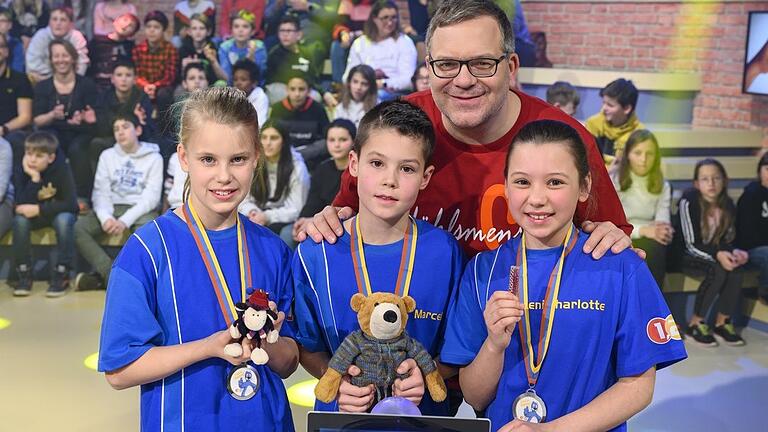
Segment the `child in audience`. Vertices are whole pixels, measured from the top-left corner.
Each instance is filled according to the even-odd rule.
[[[269,228],[274,232],[289,240],[291,239],[291,224],[297,219],[302,208],[306,202],[309,190],[310,181],[307,169],[300,155],[294,151],[287,142],[285,130],[280,126],[272,122],[266,122],[262,128],[260,136],[264,159],[258,170],[257,180],[253,185],[250,196],[239,206],[239,212],[247,216],[252,222]],[[288,225],[288,230],[281,232]]]
[[[310,86],[305,76],[301,73],[295,73],[287,80],[287,97],[271,106],[271,118],[287,132],[288,143],[298,151],[309,166],[313,167],[327,156],[325,145],[322,141],[323,134],[327,127],[329,121],[324,107],[309,96]]]
[[[340,0],[338,10],[339,22],[334,26],[332,34],[333,39],[330,49],[330,58],[332,66],[332,78],[334,82],[339,83],[343,82],[343,74],[346,68],[347,59],[349,55],[349,49],[353,41],[362,34],[365,24],[369,18],[374,0]]]
[[[12,0],[12,6],[9,6],[13,11],[14,16],[13,21],[12,35],[22,40],[23,45],[26,50],[33,35],[39,30],[44,28],[48,25],[50,17],[50,8],[47,1],[43,0]]]
[[[463,366],[458,375],[465,400],[477,411],[485,411],[493,430],[526,430],[524,421],[548,425],[553,430],[626,430],[626,421],[652,402],[656,371],[684,359],[687,355],[672,316],[646,265],[633,251],[609,252],[598,261],[582,250],[589,236],[574,226],[573,218],[578,204],[590,200],[591,178],[585,146],[577,131],[567,124],[551,120],[539,120],[526,124],[511,142],[504,167],[505,193],[510,214],[521,227],[522,232],[495,250],[480,253],[466,265],[455,307],[449,312],[445,339],[440,356],[441,362]]]
[[[634,227],[631,237],[634,247],[642,249],[646,252],[646,262],[659,288],[663,288],[664,277],[666,272],[666,249],[672,240],[674,232],[671,223],[670,207],[671,203],[671,186],[664,180],[661,168],[661,155],[658,143],[654,135],[649,130],[642,129],[632,132],[626,143],[624,156],[619,162],[617,171],[611,176],[628,220]]]
[[[634,130],[646,128],[638,119],[635,112],[639,93],[631,80],[620,78],[606,85],[599,93],[602,99],[602,107],[600,112],[587,119],[585,126],[590,133],[595,136],[597,144],[607,164],[612,164],[616,158],[620,158],[627,139]]]
[[[278,30],[278,43],[269,50],[267,58],[267,68],[265,74],[266,90],[271,101],[278,101],[286,97],[286,81],[294,71],[302,71],[310,82],[319,83],[322,65],[324,61],[321,48],[318,41],[310,42],[304,41],[299,18],[291,13],[280,19]]]
[[[139,141],[142,129],[138,119],[131,114],[118,114],[114,119],[114,135],[116,143],[113,147],[102,152],[99,158],[95,177],[92,201],[92,211],[80,216],[75,224],[75,242],[79,253],[95,271],[88,273],[79,273],[75,280],[75,289],[80,290],[105,289],[112,265],[112,260],[99,243],[101,235],[120,236],[127,230],[133,231],[158,216],[157,211],[161,199],[163,172],[163,161],[157,145]]]
[[[382,1],[374,4],[364,28],[364,34],[355,40],[351,46],[344,76],[346,78],[353,67],[359,64],[367,64],[375,70],[380,100],[388,100],[406,92],[410,89],[411,79],[416,68],[416,49],[412,40],[400,31],[397,5],[391,1]]]
[[[149,97],[153,102],[158,113],[163,113],[173,100],[174,85],[177,79],[178,51],[172,44],[165,39],[164,34],[169,24],[167,16],[163,12],[156,10],[146,14],[144,21],[144,29],[146,40],[138,44],[133,50],[132,57],[136,67],[136,83]]]
[[[0,6],[0,34],[5,35],[8,53],[6,62],[11,69],[20,73],[25,73],[25,57],[24,46],[21,40],[11,34],[11,30],[13,25],[13,14],[11,10],[5,7]]]
[[[414,298],[417,310],[435,318],[420,317],[418,312],[407,320],[406,331],[426,348],[430,355],[437,358],[445,329],[445,315],[454,301],[463,263],[463,256],[457,242],[448,232],[409,215],[418,193],[426,187],[434,170],[430,162],[436,138],[427,115],[418,108],[404,101],[391,101],[375,106],[361,121],[353,151],[349,153],[349,173],[358,178],[359,214],[343,223],[344,232],[335,243],[315,243],[310,239],[299,245],[293,259],[293,272],[295,291],[295,331],[300,348],[302,365],[313,376],[320,377],[328,369],[329,361],[347,335],[358,329],[357,315],[349,306],[352,295],[359,293],[367,296],[374,292],[386,292]],[[356,387],[345,378],[342,382],[337,400],[329,404],[316,401],[315,410],[365,412],[381,398],[392,395],[404,397],[416,403],[424,415],[448,415],[448,402],[435,403],[424,390],[423,380],[412,359],[395,366],[400,376],[392,388]],[[455,375],[455,370],[437,364],[443,376]],[[347,374],[355,375],[360,372],[354,366]]]
[[[32,281],[32,269],[30,236],[31,230],[52,226],[56,233],[56,248],[58,261],[54,267],[53,275],[46,293],[46,297],[59,297],[66,294],[69,284],[69,272],[72,267],[74,226],[78,207],[74,181],[69,165],[65,159],[57,157],[58,140],[53,134],[46,132],[34,132],[25,139],[25,153],[20,167],[16,167],[14,177],[15,205],[15,216],[13,222],[13,252],[18,279],[14,292],[14,296],[27,296],[31,293]]]
[[[342,92],[341,101],[335,108],[334,113],[334,119],[347,119],[352,121],[357,126],[364,115],[376,104],[378,96],[377,95],[375,72],[370,66],[362,64],[356,66],[351,69]]]
[[[304,225],[325,207],[331,204],[339,189],[342,173],[347,169],[349,160],[349,153],[356,135],[356,125],[348,119],[336,119],[330,123],[326,135],[327,150],[331,157],[318,165],[311,173],[310,177],[311,181],[308,198],[292,228],[292,242],[287,242],[293,249],[298,241],[298,233],[304,231]]]
[[[262,28],[262,24],[264,17],[267,0],[223,0],[220,2],[220,10],[218,28],[218,35],[224,39],[231,37],[231,17],[241,10],[245,10],[252,14],[254,18],[254,27],[256,30],[254,37],[258,39],[263,39],[264,35]],[[272,3],[273,0],[268,1]]]
[[[297,367],[298,353],[290,328],[281,326],[291,306],[293,294],[290,276],[290,251],[274,234],[238,215],[237,206],[247,196],[261,152],[255,109],[239,90],[216,87],[192,93],[182,107],[178,152],[182,168],[189,173],[185,204],[138,229],[125,244],[111,270],[101,334],[99,368],[114,388],[123,389],[142,385],[141,424],[144,430],[294,431],[293,422],[283,382]],[[255,293],[258,288],[269,293],[269,306],[276,314],[275,327],[281,335],[263,346],[269,357],[267,364],[256,365],[250,361],[251,341],[245,338],[238,356],[226,354],[224,347],[234,342],[228,329],[237,316],[233,304],[246,301],[253,294],[259,302],[267,300]]]
[[[178,153],[174,153],[169,157],[167,172],[167,177],[164,186],[165,201],[164,202],[164,210],[171,209],[175,209],[179,207],[183,204],[183,194],[184,184],[186,183],[187,173],[182,170],[180,164],[178,157]]]
[[[72,44],[77,53],[75,70],[78,75],[85,75],[89,62],[87,41],[84,35],[78,30],[74,28],[73,15],[72,9],[65,7],[60,7],[51,11],[48,27],[37,31],[32,38],[26,51],[26,70],[31,82],[36,83],[50,77],[53,73],[49,52],[50,43],[54,40],[65,40]]]
[[[233,83],[234,87],[245,92],[257,112],[260,123],[266,122],[269,118],[269,100],[266,94],[262,88],[258,86],[260,80],[260,76],[258,68],[254,62],[248,59],[240,59],[233,66]]]
[[[182,38],[179,53],[181,60],[181,68],[183,71],[187,64],[194,62],[201,63],[204,67],[206,72],[207,80],[211,84],[220,79],[226,81],[228,77],[219,64],[217,53],[217,48],[211,37],[211,21],[209,17],[203,14],[195,14],[191,16],[186,35]]]
[[[429,70],[426,64],[420,64],[416,69],[413,76],[411,80],[413,92],[425,91],[430,89],[429,82]]]
[[[138,13],[136,7],[128,0],[107,0],[97,2],[94,7],[93,12],[93,32],[94,38],[100,36],[106,36],[116,31],[114,24],[120,16],[129,14],[135,17]]]
[[[688,324],[688,334],[697,342],[706,346],[717,346],[718,342],[713,335],[717,336],[729,345],[745,345],[744,339],[736,333],[730,317],[735,312],[739,302],[743,276],[743,265],[748,262],[749,257],[747,252],[734,247],[736,208],[727,193],[728,178],[723,165],[715,159],[703,159],[696,164],[694,172],[694,188],[685,191],[679,202],[679,222],[685,247],[685,254],[683,258],[683,269],[686,274],[696,277],[705,276],[696,295],[693,314]],[[715,326],[714,333],[706,322],[707,316],[717,297]]]
[[[174,38],[174,43],[177,47],[181,45],[181,40],[189,35],[189,28],[191,24],[191,20],[193,16],[199,14],[205,16],[208,21],[207,26],[210,30],[211,34],[215,34],[216,10],[216,6],[211,0],[184,0],[177,3],[174,8]]]
[[[208,88],[209,85],[203,65],[200,63],[190,63],[185,66],[182,76],[181,88],[182,92],[174,99],[177,106],[189,97],[192,92]],[[177,109],[171,109],[166,112],[164,136],[162,140],[161,151],[165,161],[169,158],[177,144],[178,129],[181,112]]]
[[[218,55],[220,64],[227,77],[228,82],[231,84],[232,80],[232,66],[239,60],[245,58],[252,60],[257,64],[262,75],[266,71],[267,61],[267,53],[262,41],[257,39],[252,38],[255,31],[254,24],[254,15],[246,10],[240,10],[231,20],[232,38],[225,41],[219,46]]]
[[[756,269],[760,272],[758,279],[758,297],[763,304],[768,304],[768,152],[764,152],[758,163],[758,180],[748,183],[738,201],[738,206],[736,226],[737,237],[736,242],[739,248],[749,251],[749,266]]]
[[[140,22],[137,16],[132,14],[124,14],[114,19],[114,30],[106,35],[96,35],[89,43],[89,50],[91,65],[87,74],[93,78],[100,90],[105,90],[110,84],[112,71],[118,61],[130,61],[135,43],[133,38],[140,26]]]
[[[557,81],[548,88],[546,94],[546,101],[550,104],[560,109],[567,114],[574,117],[580,103],[580,96],[577,90],[569,82],[563,81]]]
[[[101,152],[113,146],[115,142],[113,126],[115,117],[122,114],[131,113],[137,118],[141,127],[140,140],[150,142],[155,141],[157,132],[154,119],[149,115],[152,111],[152,105],[148,96],[135,85],[136,76],[134,64],[128,60],[120,59],[115,63],[110,79],[112,86],[105,91],[100,93],[96,108],[96,135],[90,144],[91,167],[94,173]]]

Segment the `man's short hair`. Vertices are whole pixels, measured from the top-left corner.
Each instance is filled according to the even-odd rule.
[[[502,43],[501,50],[505,53],[510,54],[515,52],[514,33],[509,19],[503,10],[493,2],[489,0],[444,0],[439,7],[431,19],[428,26],[426,37],[426,42],[427,52],[431,53],[431,43],[434,33],[437,28],[448,26],[460,23],[483,16],[488,16],[494,19],[498,23],[502,38]]]
[[[119,57],[115,62],[113,65],[112,70],[112,74],[119,67],[124,67],[129,69],[135,72],[136,68],[135,63],[133,63],[130,59],[123,57]]]
[[[637,104],[639,93],[637,89],[631,80],[627,80],[623,78],[615,80],[608,84],[605,88],[601,89],[599,94],[601,97],[606,96],[616,99],[619,104],[623,107],[631,106],[632,110],[630,112],[634,112]]]
[[[374,131],[381,130],[395,130],[398,134],[412,138],[420,142],[422,149],[425,167],[430,164],[436,140],[433,126],[427,115],[421,108],[404,100],[393,100],[378,104],[365,114],[361,120],[354,141],[353,149],[359,155]]]
[[[53,15],[54,12],[59,12],[65,14],[69,20],[69,21],[74,22],[74,13],[72,8],[70,7],[65,6],[62,6],[51,9],[50,14],[49,16]]]
[[[563,81],[557,81],[548,88],[546,94],[546,101],[550,104],[554,105],[556,103],[561,106],[565,106],[572,102],[574,108],[578,107],[580,100],[580,96],[577,90],[569,82]]]
[[[162,27],[164,31],[167,30],[169,23],[168,17],[161,11],[157,10],[154,10],[147,13],[144,19],[145,26],[150,21],[155,21],[159,23]]]
[[[112,120],[112,126],[118,121],[124,121],[129,122],[135,126],[133,127],[137,127],[142,126],[137,116],[133,113],[127,110],[119,110],[114,116]]]
[[[25,140],[24,145],[25,151],[41,152],[48,154],[55,154],[59,145],[57,137],[53,133],[42,131],[30,133]]]
[[[297,31],[301,31],[301,25],[299,17],[293,13],[288,13],[283,15],[278,24],[278,29],[283,24],[293,24]]]

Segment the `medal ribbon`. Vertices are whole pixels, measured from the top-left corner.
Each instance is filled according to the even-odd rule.
[[[204,263],[224,318],[229,327],[237,317],[234,303],[215,252],[211,244],[204,226],[191,203],[187,202],[183,207],[185,218]],[[238,257],[240,272],[241,302],[246,300],[246,287],[252,286],[252,276],[249,257],[244,228],[238,214],[236,221],[237,231]]]
[[[528,272],[526,254],[526,239],[524,231],[517,253],[517,264],[519,267],[522,260],[522,267],[521,277],[523,281],[521,292],[524,314],[522,325],[518,325],[524,360],[528,381],[531,389],[536,383],[550,344],[554,320],[562,278],[562,272],[566,256],[571,252],[578,239],[578,233],[571,224],[564,241],[562,253],[549,278],[544,301],[539,336],[537,355],[535,359],[531,337],[531,330],[530,313],[527,307],[529,301],[528,292]]]
[[[415,221],[410,217],[410,223],[406,229],[403,241],[401,260],[399,267],[397,280],[394,293],[399,296],[407,296],[409,292],[415,255],[418,233],[418,229]],[[352,225],[351,233],[350,249],[354,264],[356,280],[359,292],[367,296],[372,294],[372,290],[364,252],[362,235],[360,231],[359,221],[359,217],[355,217],[355,221]]]

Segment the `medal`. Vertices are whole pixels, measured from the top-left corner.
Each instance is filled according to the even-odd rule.
[[[211,244],[202,222],[199,218],[191,203],[187,202],[182,208],[189,229],[202,258],[224,319],[228,328],[237,318],[237,312],[227,283],[215,252]],[[259,382],[257,370],[249,365],[243,364],[232,369],[227,378],[227,388],[229,392],[235,399],[242,400],[250,399],[259,389]],[[240,284],[241,302],[245,302],[246,296],[246,287],[252,287],[252,276],[245,232],[244,227],[238,214],[236,220],[239,267],[240,271]]]
[[[418,234],[418,230],[416,222],[410,217],[410,223],[405,232],[403,240],[403,245],[400,264],[394,294],[404,297],[408,295],[411,280]],[[355,221],[352,225],[350,234],[351,238],[350,243],[350,249],[355,267],[355,276],[359,292],[367,296],[373,293],[371,285],[363,247],[363,241],[359,223],[359,217],[355,217]]]
[[[526,307],[529,303],[528,272],[526,253],[526,236],[524,231],[517,253],[517,266],[510,267],[510,283],[509,290],[513,291],[515,287],[516,267],[520,269],[519,273],[522,280],[521,301],[524,306],[523,311],[523,318],[518,326],[525,368],[529,385],[529,389],[517,397],[513,403],[513,417],[519,420],[536,423],[544,422],[546,417],[546,406],[542,398],[535,392],[534,388],[538,380],[541,368],[549,348],[551,339],[565,259],[577,242],[578,233],[571,224],[564,240],[562,252],[549,278],[544,300],[537,352],[535,357],[531,337],[531,325],[530,310]]]
[[[258,372],[254,367],[244,362],[230,371],[227,378],[227,389],[230,395],[235,399],[243,401],[251,399],[258,391],[260,384]]]
[[[542,423],[545,421],[547,412],[545,403],[536,393],[532,388],[517,397],[513,403],[513,408],[514,418],[523,421],[534,423]]]

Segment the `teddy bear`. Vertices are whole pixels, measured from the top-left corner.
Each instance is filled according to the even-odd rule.
[[[254,364],[259,365],[267,364],[269,357],[267,353],[262,347],[264,339],[268,343],[275,343],[278,339],[279,334],[274,325],[278,317],[277,313],[270,309],[268,294],[263,290],[256,290],[250,295],[245,303],[237,303],[235,306],[238,317],[229,328],[231,339],[237,339],[237,342],[226,345],[224,351],[228,356],[239,357],[243,352],[241,343],[244,337],[254,341],[255,346],[251,353],[250,357]]]
[[[415,300],[409,296],[402,297],[391,293],[377,292],[368,296],[358,293],[351,298],[350,305],[357,315],[360,328],[347,336],[331,358],[327,370],[315,387],[315,395],[317,399],[328,404],[336,398],[343,376],[350,365],[354,364],[362,371],[359,375],[351,378],[351,383],[357,386],[366,386],[373,383],[376,388],[376,401],[384,398],[389,392],[396,378],[406,378],[396,373],[397,368],[406,358],[413,358],[422,372],[427,389],[434,401],[439,402],[445,400],[447,393],[445,384],[432,357],[418,341],[410,337],[405,330],[408,314],[415,310]]]

